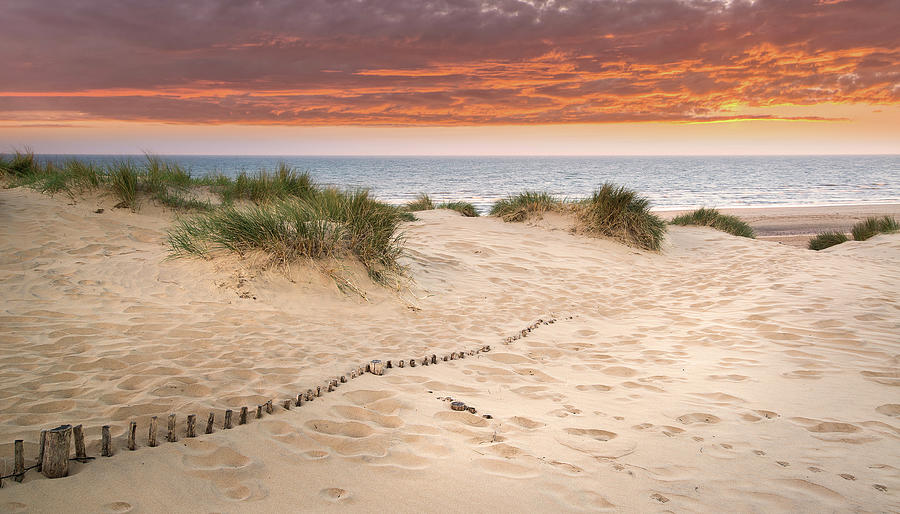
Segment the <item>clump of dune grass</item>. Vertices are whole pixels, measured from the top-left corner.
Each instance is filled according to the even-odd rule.
[[[577,203],[575,212],[583,231],[617,239],[631,246],[654,251],[659,249],[666,232],[666,223],[660,218],[649,211],[650,201],[627,188],[606,183],[589,197]]]
[[[745,222],[736,216],[721,214],[717,209],[704,207],[686,214],[680,215],[674,218],[671,223],[675,225],[687,225],[708,226],[740,237],[755,238],[755,231]]]
[[[809,240],[808,245],[809,249],[818,251],[833,246],[843,243],[849,240],[849,239],[845,233],[833,231],[826,231],[819,234]]]
[[[857,223],[851,228],[851,233],[855,241],[863,241],[881,233],[893,233],[900,230],[900,225],[894,217],[890,216],[885,216],[881,217],[869,217],[864,220]]]
[[[109,175],[111,191],[120,202],[116,207],[128,208],[135,212],[138,207],[137,197],[138,183],[138,172],[135,166],[129,162],[121,162],[111,167]]]
[[[456,211],[466,217],[478,217],[479,214],[472,203],[461,201],[442,203],[435,207],[439,209],[448,209]]]
[[[428,195],[423,193],[418,195],[414,201],[408,203],[404,206],[406,211],[413,212],[428,210],[431,210],[435,209],[435,205],[431,199]]]
[[[0,155],[0,173],[15,178],[20,178],[34,174],[38,167],[32,151],[26,148],[24,151],[16,150],[14,154],[8,157],[4,155]]]
[[[559,207],[560,203],[549,194],[545,192],[529,191],[510,196],[495,202],[490,211],[491,215],[501,217],[504,221],[511,222],[523,221],[529,217],[553,210]]]
[[[372,278],[381,282],[389,273],[401,270],[397,261],[402,251],[402,236],[397,232],[403,217],[400,209],[374,200],[367,191],[340,191],[333,189],[314,189],[304,196],[258,205],[239,207],[229,205],[217,210],[180,220],[169,232],[168,241],[173,255],[207,255],[214,250],[226,250],[242,254],[252,251],[261,251],[268,255],[272,263],[289,263],[304,258],[318,259],[322,258],[354,256],[363,264]]]
[[[302,197],[310,193],[314,187],[311,177],[307,172],[299,172],[284,163],[280,163],[275,171],[271,173],[263,169],[254,174],[240,173],[236,178],[232,179],[222,176],[214,177],[205,181],[211,185],[212,191],[220,197],[224,203],[230,204],[238,200],[246,200],[258,205],[268,202],[281,200],[292,197]]]

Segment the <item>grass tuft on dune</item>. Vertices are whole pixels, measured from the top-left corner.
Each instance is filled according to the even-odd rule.
[[[577,221],[577,229],[583,232],[612,238],[628,245],[654,251],[659,249],[666,232],[666,223],[660,218],[649,211],[650,204],[649,200],[626,188],[609,183],[605,183],[588,198],[578,201],[557,200],[551,194],[544,192],[527,191],[498,201],[493,206],[489,214],[500,217],[507,222],[523,221],[533,216],[552,211],[573,213]]]
[[[833,231],[826,231],[819,234],[809,240],[808,247],[811,250],[822,250],[845,242],[849,240],[849,239],[845,233]]]
[[[703,207],[692,212],[675,217],[671,222],[671,224],[684,226],[689,225],[706,226],[741,237],[755,238],[755,232],[746,222],[735,216],[722,214],[716,209]]]
[[[576,204],[576,215],[582,225],[582,229],[589,233],[594,233],[613,238],[632,246],[655,251],[659,249],[666,233],[666,223],[660,218],[649,211],[650,203],[648,199],[627,188],[609,183],[605,183],[589,197]]]
[[[900,231],[900,225],[894,217],[890,216],[885,216],[881,217],[869,217],[862,221],[855,224],[850,231],[855,241],[863,241],[881,233],[892,233]]]
[[[373,279],[381,281],[390,273],[401,271],[397,260],[402,252],[403,240],[398,230],[403,218],[401,209],[373,200],[367,191],[344,192],[333,189],[312,189],[302,197],[244,207],[229,206],[181,220],[169,231],[168,241],[174,256],[197,255],[204,256],[219,248],[241,254],[257,249],[268,255],[273,263],[288,263],[304,258],[312,259],[354,256],[364,265]]]
[[[441,203],[435,207],[439,209],[448,209],[456,211],[466,217],[480,217],[474,205],[468,202],[458,201],[454,202]]]
[[[431,210],[435,209],[435,205],[431,199],[427,194],[422,193],[418,195],[414,201],[408,203],[404,206],[406,211],[410,212],[414,212],[427,210]]]
[[[526,191],[498,201],[491,207],[490,215],[501,217],[505,222],[514,222],[523,221],[532,216],[551,211],[560,207],[561,203],[548,193],[535,191]]]

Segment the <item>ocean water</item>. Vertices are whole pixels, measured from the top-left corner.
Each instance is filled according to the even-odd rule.
[[[821,156],[645,157],[363,157],[165,155],[160,157],[177,162],[195,175],[253,173],[260,169],[272,170],[281,162],[310,173],[317,183],[346,188],[368,188],[381,200],[396,204],[405,203],[421,193],[427,193],[436,201],[469,201],[484,212],[496,200],[523,190],[539,190],[574,199],[586,196],[606,180],[635,189],[650,198],[654,207],[663,210],[709,207],[747,207],[900,203],[900,155]],[[98,155],[80,155],[75,157],[102,165],[128,159],[139,163],[144,156]],[[43,160],[62,161],[70,156],[42,155]]]

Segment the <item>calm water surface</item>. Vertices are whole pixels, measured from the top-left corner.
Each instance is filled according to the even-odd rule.
[[[195,175],[222,174],[233,176],[243,171],[252,173],[260,169],[274,169],[280,161],[309,173],[321,184],[353,188],[370,188],[379,199],[396,204],[405,203],[422,192],[439,201],[456,200],[470,201],[483,211],[498,199],[526,189],[548,191],[562,197],[576,198],[586,196],[606,180],[635,189],[651,199],[655,208],[678,209],[702,206],[743,207],[884,203],[900,203],[900,155],[874,156],[624,157],[334,157],[284,156],[191,156],[169,155],[162,157],[179,163]],[[144,156],[98,155],[81,155],[76,158],[107,164],[127,159],[140,162]],[[64,160],[68,156],[44,155],[45,160]]]

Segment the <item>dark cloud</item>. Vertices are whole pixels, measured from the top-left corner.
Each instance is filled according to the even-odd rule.
[[[823,102],[896,103],[900,90],[900,2],[893,0],[857,0],[841,2],[786,0],[731,1],[605,0],[423,0],[194,1],[190,2],[7,0],[0,5],[0,57],[5,67],[0,89],[0,119],[32,111],[68,112],[75,118],[170,121],[188,123],[439,124],[553,123],[652,120],[690,120],[712,115],[727,105],[813,104]]]

